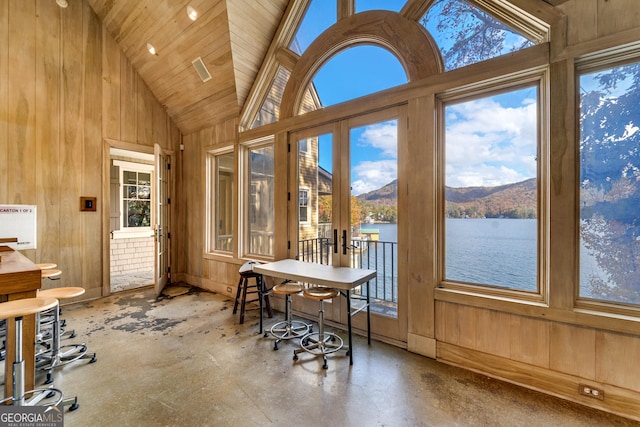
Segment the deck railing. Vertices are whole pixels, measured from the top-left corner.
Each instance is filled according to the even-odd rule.
[[[357,268],[372,269],[377,270],[377,277],[370,282],[370,298],[386,301],[390,303],[397,303],[397,286],[398,282],[397,265],[397,243],[385,241],[352,239],[349,250],[351,262],[351,267]],[[301,261],[330,265],[333,248],[333,241],[329,238],[313,238],[299,241],[298,256]],[[343,249],[339,245],[339,250]]]

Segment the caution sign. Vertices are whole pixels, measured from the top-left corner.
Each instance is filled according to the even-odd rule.
[[[16,250],[35,249],[37,245],[37,206],[33,205],[6,205],[0,204],[0,239],[7,238],[17,238],[18,242],[6,243],[2,243]]]

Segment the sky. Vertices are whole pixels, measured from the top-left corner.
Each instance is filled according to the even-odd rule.
[[[493,186],[522,181],[536,176],[537,140],[537,91],[535,86],[504,94],[489,96],[471,101],[447,104],[445,108],[445,184],[452,187]],[[326,107],[406,83],[408,78],[397,58],[387,50],[376,46],[357,46],[338,53],[322,66],[312,81],[322,103]],[[357,195],[380,188],[397,178],[396,122],[375,123],[373,125],[350,130],[351,176],[352,194]],[[332,0],[313,0],[297,35],[299,53],[305,50],[314,39],[336,21],[336,15]],[[378,8],[399,11],[404,4],[405,0],[356,0],[356,11]],[[331,172],[331,138],[326,136],[320,139],[320,166]],[[443,46],[448,45],[441,34],[433,34],[436,43]]]

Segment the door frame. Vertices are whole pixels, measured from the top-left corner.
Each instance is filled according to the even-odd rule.
[[[102,248],[102,296],[107,296],[111,294],[110,253],[111,246],[110,225],[110,210],[111,206],[110,195],[110,182],[111,148],[141,153],[154,156],[154,147],[136,144],[112,139],[103,138],[102,165],[102,203],[98,202],[99,207],[101,205],[100,211],[102,216],[102,227],[103,231]],[[174,163],[175,151],[162,149],[163,154],[169,157],[169,163]],[[169,188],[169,197],[171,198],[175,193],[175,180],[170,179]],[[156,219],[155,194],[152,194],[152,222]],[[169,205],[169,222],[174,218],[173,205]],[[152,176],[152,180],[156,180],[155,162]],[[171,246],[169,243],[168,248],[168,253],[171,254]],[[171,230],[171,222],[167,228]],[[154,287],[157,279],[154,277]],[[154,276],[156,274],[154,266]]]

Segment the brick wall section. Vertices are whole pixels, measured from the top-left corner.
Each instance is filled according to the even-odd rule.
[[[111,263],[110,270],[112,275],[115,275],[138,272],[151,271],[154,269],[154,237],[142,237],[144,238],[114,239],[111,240]]]

